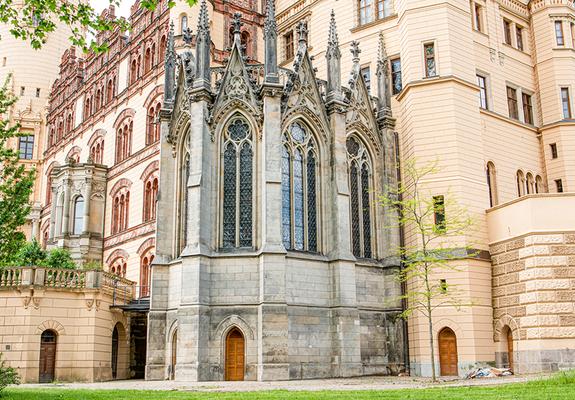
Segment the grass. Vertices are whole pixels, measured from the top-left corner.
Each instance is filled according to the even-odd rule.
[[[276,391],[246,392],[197,392],[163,391],[109,390],[79,390],[52,388],[48,389],[10,388],[2,395],[2,400],[139,400],[149,399],[160,400],[207,400],[211,399],[218,400],[302,400],[313,399],[326,400],[330,399],[385,400],[538,400],[575,399],[575,372],[557,374],[550,378],[534,380],[529,382],[488,386],[454,387],[439,387],[424,389],[410,389],[375,391],[321,391],[313,392],[280,390]]]

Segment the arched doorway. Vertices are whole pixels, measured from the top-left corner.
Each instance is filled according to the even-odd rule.
[[[112,378],[115,379],[117,378],[118,362],[119,337],[118,329],[116,325],[113,330],[112,339],[112,357],[111,361],[112,373]]]
[[[55,380],[55,364],[57,341],[57,336],[55,332],[51,330],[45,330],[41,335],[40,355],[39,362],[39,383],[48,383]]]
[[[175,379],[175,370],[177,362],[177,328],[173,333],[172,337],[171,358],[171,360],[170,379],[173,380]]]
[[[440,372],[441,376],[458,376],[458,366],[457,343],[456,336],[452,329],[446,327],[441,330],[439,334],[439,346]]]
[[[226,336],[225,359],[225,380],[232,381],[239,381],[244,380],[245,341],[244,337],[240,330],[234,327]]]
[[[513,352],[513,340],[512,333],[511,329],[507,326],[505,330],[505,334],[507,345],[508,367],[508,369],[509,367],[512,371],[514,367]]]

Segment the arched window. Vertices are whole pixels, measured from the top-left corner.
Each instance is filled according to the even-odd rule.
[[[145,74],[151,70],[152,64],[152,55],[151,48],[147,48],[145,52],[144,61],[144,74]]]
[[[494,207],[498,202],[497,197],[497,193],[496,174],[495,165],[491,162],[487,162],[486,174],[489,193],[490,207]]]
[[[130,71],[130,84],[134,84],[137,80],[138,76],[137,75],[138,68],[138,64],[136,59],[134,59],[131,64]]]
[[[109,267],[109,271],[112,273],[121,277],[126,277],[127,263],[124,257],[117,257],[119,258],[115,258],[111,265]]]
[[[520,197],[524,195],[525,195],[525,178],[524,173],[520,170],[518,170],[516,175],[517,185],[518,196]]]
[[[533,175],[529,172],[526,176],[526,192],[527,194],[531,194],[535,193],[535,183]]]
[[[282,235],[285,248],[289,249],[314,252],[318,252],[318,229],[317,200],[318,188],[317,179],[318,163],[317,146],[313,137],[303,124],[297,122],[290,125],[290,126],[283,136],[282,161]]]
[[[50,169],[47,174],[46,187],[46,205],[50,205],[52,200],[52,177],[51,175],[52,169]]]
[[[535,192],[538,193],[544,193],[544,189],[543,180],[541,176],[539,175],[537,175],[535,181]]]
[[[159,60],[163,60],[165,56],[166,50],[166,37],[165,35],[161,37],[159,47]]]
[[[63,137],[64,125],[62,121],[61,120],[58,124],[58,141],[62,139]]]
[[[150,295],[151,275],[151,266],[154,256],[151,250],[148,250],[141,258],[140,281],[140,297],[147,297]]]
[[[72,232],[74,235],[78,235],[82,233],[83,229],[84,204],[84,200],[82,196],[77,196],[74,202],[74,208],[73,227]]]
[[[152,176],[145,182],[144,191],[144,200],[143,217],[143,221],[146,222],[156,219],[156,201],[158,190],[158,179],[156,176]]]
[[[351,217],[352,249],[353,253],[356,257],[367,258],[372,258],[372,229],[371,190],[371,165],[368,152],[364,145],[359,140],[354,137],[349,137],[346,143],[349,165],[349,177],[351,200]]]
[[[241,118],[237,117],[230,122],[224,132],[222,158],[223,179],[222,226],[222,247],[226,248],[245,247],[251,247],[253,234],[252,223],[253,191],[253,154],[252,133],[247,123]]]
[[[91,110],[91,102],[89,97],[86,97],[85,101],[84,102],[84,114],[83,116],[85,121],[88,117],[89,118]]]
[[[180,33],[183,34],[183,33],[188,26],[188,22],[187,15],[184,15],[184,14],[180,16]]]
[[[113,78],[108,81],[106,90],[107,98],[107,102],[113,101],[112,100],[114,96],[114,91]]]
[[[51,147],[56,143],[55,130],[52,126],[52,128],[50,128],[48,140],[48,147]]]
[[[251,45],[250,36],[249,32],[245,31],[244,31],[242,32],[241,33],[241,43],[244,50],[243,54],[247,56],[251,56]]]
[[[179,202],[178,216],[179,226],[177,231],[178,237],[178,255],[185,249],[187,237],[186,235],[187,229],[188,205],[188,185],[190,162],[190,137],[189,133],[183,141],[182,148],[180,155],[179,180]]]
[[[118,127],[116,137],[116,163],[118,163],[129,157],[131,152],[131,146],[133,125],[133,121],[130,119],[128,119]]]
[[[68,135],[71,133],[72,129],[72,113],[68,114],[66,121],[66,134]]]
[[[129,216],[129,209],[130,193],[127,188],[123,188],[114,196],[112,208],[112,234],[118,233],[123,231],[128,228]]]
[[[157,142],[160,138],[160,131],[159,114],[161,107],[161,103],[157,102],[156,104],[151,106],[148,111],[147,118],[147,123],[146,144],[148,145]]]
[[[95,112],[97,112],[100,108],[102,104],[102,92],[99,88],[96,92],[94,107]]]
[[[55,230],[56,234],[59,235],[63,233],[63,228],[62,223],[63,219],[64,197],[64,193],[62,193],[58,196],[57,201],[56,207]]]
[[[90,154],[93,162],[97,164],[102,164],[103,162],[103,153],[104,141],[103,139],[99,139],[93,144],[92,145],[90,150]]]

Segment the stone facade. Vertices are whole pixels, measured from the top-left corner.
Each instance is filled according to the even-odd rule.
[[[531,229],[527,233],[494,243],[489,247],[492,255],[493,271],[494,338],[496,349],[496,363],[504,367],[511,363],[516,373],[548,372],[567,369],[575,367],[575,272],[573,267],[575,262],[575,236],[574,232],[549,229]],[[513,343],[512,347],[511,362],[508,347],[510,339]],[[537,200],[526,198],[523,203]]]
[[[190,50],[176,56],[171,36],[168,45],[162,131],[158,220],[175,222],[158,226],[149,318],[147,379],[167,379],[175,369],[176,380],[227,380],[229,364],[227,343],[229,332],[239,330],[246,344],[240,378],[250,380],[302,379],[398,373],[405,365],[403,323],[396,318],[401,309],[399,284],[393,277],[399,265],[392,246],[399,238],[398,229],[393,236],[383,229],[383,221],[394,219],[380,207],[373,207],[373,214],[364,214],[364,224],[371,218],[374,234],[364,225],[364,245],[369,239],[369,255],[363,260],[352,247],[351,231],[349,169],[348,153],[357,139],[370,150],[373,185],[380,190],[397,183],[392,116],[386,100],[390,87],[383,73],[379,100],[372,102],[359,69],[359,50],[355,48],[349,88],[340,86],[340,54],[334,15],[331,19],[327,57],[331,61],[326,83],[317,79],[308,53],[306,24],[301,22],[294,70],[278,70],[275,52],[275,19],[273,6],[268,8],[266,23],[266,63],[262,66],[246,64],[242,56],[239,15],[234,18],[235,39],[227,65],[221,71],[220,80],[212,84],[209,59],[205,55],[209,34],[206,4],[202,2],[195,57]],[[248,245],[227,245],[225,197],[236,194],[226,192],[227,166],[223,148],[227,127],[239,120],[247,122],[256,161],[253,176],[258,183],[246,204],[240,203],[240,214],[254,211],[255,218],[249,222]],[[304,240],[310,251],[295,250],[286,229],[296,231],[285,208],[290,183],[285,180],[287,144],[283,145],[295,123],[312,136],[309,140],[319,163],[317,178],[319,189],[314,189],[321,207],[307,200],[306,232],[312,231],[310,209],[318,230]]]

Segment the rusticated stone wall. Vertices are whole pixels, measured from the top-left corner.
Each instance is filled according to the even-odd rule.
[[[531,234],[492,245],[490,250],[492,255],[493,275],[494,338],[496,343],[496,359],[499,366],[508,366],[510,358],[508,352],[507,331],[511,330],[513,345],[511,361],[515,372],[520,373],[561,370],[575,367],[575,233],[556,233],[554,234]]]

